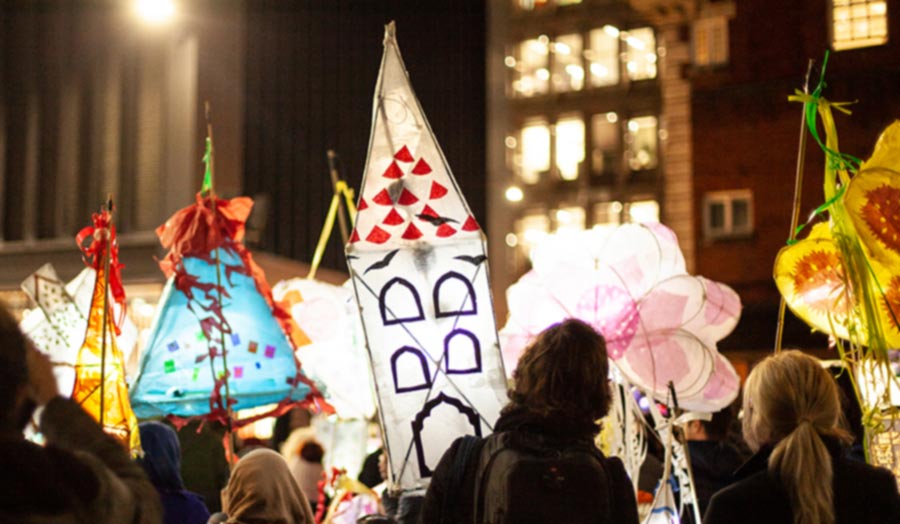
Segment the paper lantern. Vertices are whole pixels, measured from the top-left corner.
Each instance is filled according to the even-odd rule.
[[[74,366],[77,354],[87,329],[87,316],[90,310],[96,276],[95,269],[87,267],[68,283],[61,282],[52,264],[47,263],[22,282],[21,288],[32,300],[36,306],[21,322],[20,327],[39,351],[48,355],[54,367],[55,374],[60,392],[71,392],[74,384]],[[126,378],[130,379],[136,371],[136,344],[138,336],[134,323],[126,316],[115,339],[126,363]],[[115,311],[120,306],[109,301]]]
[[[346,249],[348,262],[366,336],[394,487],[408,489],[424,486],[445,450],[454,439],[466,434],[489,435],[506,399],[504,376],[492,310],[484,236],[464,200],[413,91],[390,24],[385,34],[384,53],[375,95],[373,122],[368,157],[360,195],[356,224]]]
[[[303,364],[303,370],[314,381],[323,385],[323,395],[342,419],[371,418],[375,412],[375,401],[364,338],[352,285],[336,286],[324,282],[302,278],[294,278],[277,283],[273,288],[273,297],[283,305],[311,341],[297,348],[297,356]]]
[[[737,323],[741,309],[739,296],[727,286],[686,273],[683,257],[673,232],[661,224],[626,224],[619,227],[555,236],[535,249],[532,269],[508,290],[509,321],[501,331],[502,346],[508,372],[512,370],[520,355],[535,336],[546,328],[567,318],[577,318],[590,324],[604,335],[610,357],[627,381],[663,401],[667,398],[669,382],[673,383],[680,407],[690,410],[716,411],[733,402],[739,388],[738,377],[728,360],[717,352],[715,344],[731,332]]]
[[[285,407],[315,391],[301,371],[294,355],[294,343],[307,343],[305,335],[294,325],[287,312],[274,302],[264,275],[242,243],[244,225],[253,201],[242,197],[228,200],[198,194],[196,203],[179,211],[156,231],[169,253],[160,265],[168,277],[141,361],[140,372],[131,391],[135,412],[142,418],[166,415],[186,417],[203,416],[224,421],[231,411],[278,403]]]

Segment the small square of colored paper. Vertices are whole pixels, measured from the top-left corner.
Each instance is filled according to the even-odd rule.
[[[258,348],[258,344],[254,341],[250,341],[250,342],[248,346],[248,351],[251,353],[257,353]]]
[[[206,336],[204,332],[202,330],[198,332],[197,331],[196,338],[199,342],[200,341],[206,340]]]
[[[165,373],[173,373],[175,370],[175,361],[173,360],[168,360],[164,362]]]
[[[173,352],[178,350],[179,349],[179,345],[177,341],[174,341],[169,343],[167,347],[169,352]]]
[[[234,377],[237,378],[242,378],[243,376],[243,367],[241,366],[236,366],[234,369]]]
[[[261,367],[262,367],[260,362],[256,362],[255,365],[256,369],[261,369]]]
[[[267,345],[265,349],[265,356],[268,358],[274,358],[276,349],[275,346],[271,345]]]
[[[199,376],[200,369],[199,367],[195,367],[193,370],[192,379],[193,381],[197,381]]]
[[[240,337],[238,333],[232,333],[231,336],[231,341],[233,346],[238,346],[240,343]]]

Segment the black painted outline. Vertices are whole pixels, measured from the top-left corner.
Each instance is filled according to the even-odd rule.
[[[410,346],[403,346],[391,355],[391,368],[394,385],[396,393],[403,393],[421,390],[430,388],[432,383],[430,373],[428,367],[427,360],[423,352],[417,348]],[[399,383],[399,379],[397,371],[397,362],[401,356],[406,353],[411,353],[417,357],[421,366],[424,380],[421,384],[413,386],[400,388]]]
[[[395,277],[386,283],[379,295],[379,308],[383,323],[386,326],[390,325],[401,324],[407,322],[415,322],[425,320],[424,312],[419,294],[415,287],[408,281],[400,277]],[[415,302],[418,313],[418,316],[388,319],[387,305],[386,300],[388,291],[397,284],[402,285],[410,291]]]
[[[439,278],[435,285],[433,292],[433,298],[435,310],[435,316],[438,318],[477,315],[477,302],[474,287],[470,281],[463,275],[454,271],[450,271]],[[458,310],[447,311],[440,310],[440,292],[441,288],[447,281],[452,279],[461,281],[466,287],[472,306],[470,310],[465,310],[461,308],[465,305],[465,299]]]
[[[476,438],[482,436],[479,414],[471,407],[466,405],[460,400],[440,392],[436,397],[424,404],[423,408],[415,417],[411,423],[413,432],[413,438],[416,449],[417,459],[421,477],[426,478],[431,477],[433,473],[431,469],[425,464],[424,447],[421,437],[421,432],[423,431],[425,419],[429,417],[434,408],[441,404],[448,404],[455,407],[458,411],[467,417],[474,430]]]
[[[459,374],[463,375],[467,374],[480,373],[482,370],[482,359],[480,342],[475,334],[465,329],[459,328],[453,330],[445,337],[444,344],[444,369],[447,374]],[[452,339],[460,335],[472,341],[472,347],[474,351],[475,361],[475,367],[467,369],[456,369],[451,366],[450,353],[450,343]]]

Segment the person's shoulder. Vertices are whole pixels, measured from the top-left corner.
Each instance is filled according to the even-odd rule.
[[[833,462],[835,481],[841,485],[837,489],[850,487],[855,491],[870,493],[897,494],[896,479],[889,470],[845,457],[841,457]]]
[[[753,522],[758,522],[761,517],[769,518],[782,516],[786,513],[789,518],[791,514],[789,502],[779,489],[776,483],[766,471],[759,471],[715,493],[710,500],[703,522],[711,524]]]
[[[0,484],[12,489],[0,490],[0,506],[10,510],[27,512],[34,507],[52,508],[52,511],[65,511],[69,510],[73,500],[83,501],[96,499],[100,489],[99,482],[92,468],[75,453],[52,446],[43,447],[23,440],[4,441],[0,447]]]

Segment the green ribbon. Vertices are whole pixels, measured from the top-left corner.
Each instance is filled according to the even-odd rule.
[[[210,193],[213,187],[212,162],[212,141],[208,136],[206,139],[206,144],[205,153],[202,160],[205,164],[205,173],[201,188],[201,193]]]

